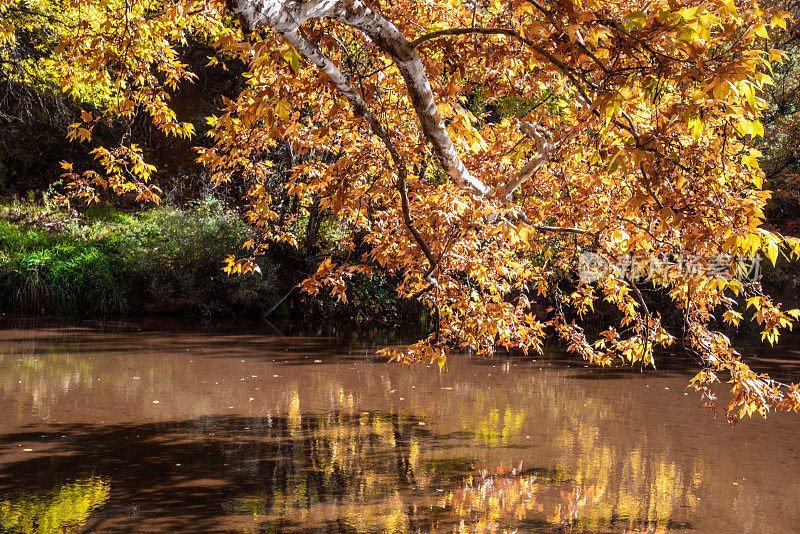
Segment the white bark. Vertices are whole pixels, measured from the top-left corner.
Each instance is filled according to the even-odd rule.
[[[491,193],[491,189],[469,172],[458,155],[443,121],[437,110],[435,99],[423,65],[418,54],[395,25],[371,9],[361,0],[230,0],[233,9],[250,29],[265,25],[280,34],[304,56],[329,76],[334,83],[365,118],[366,104],[339,70],[299,34],[299,27],[310,19],[328,17],[357,29],[369,37],[379,48],[393,59],[405,81],[410,97],[425,136],[448,174],[455,183],[483,194]],[[357,108],[363,104],[363,111]]]
[[[296,29],[282,32],[282,36],[304,57],[313,63],[328,76],[337,88],[348,100],[355,109],[356,113],[366,119],[372,128],[375,134],[381,137],[385,134],[384,130],[377,119],[370,111],[367,104],[344,73],[343,74],[330,59],[321,54],[317,48],[309,42]]]
[[[339,90],[350,102],[356,113],[367,121],[373,131],[384,143],[390,153],[392,159],[397,167],[398,181],[397,186],[400,194],[404,223],[427,259],[430,266],[425,278],[431,280],[430,275],[436,267],[437,262],[430,248],[414,225],[411,217],[407,189],[407,170],[405,165],[393,144],[389,134],[377,118],[371,111],[361,95],[356,90],[345,74],[341,72],[331,60],[323,55],[315,46],[304,38],[297,29],[284,31],[282,35],[300,54],[313,63],[330,78]]]
[[[558,149],[558,144],[554,143],[549,131],[537,124],[529,123],[523,123],[520,128],[524,134],[533,140],[537,151],[537,155],[526,163],[519,171],[517,177],[514,181],[504,184],[502,196],[503,200],[508,201],[515,190],[526,181],[544,165],[550,160],[553,154]]]
[[[527,137],[533,140],[536,149],[537,155],[525,163],[518,173],[516,178],[503,186],[499,195],[503,201],[509,202],[513,193],[517,189],[542,167],[552,159],[561,146],[575,138],[578,133],[577,129],[565,134],[554,140],[549,130],[538,124],[526,122],[521,124],[520,128]]]

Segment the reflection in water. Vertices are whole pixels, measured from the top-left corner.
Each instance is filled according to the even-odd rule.
[[[684,527],[690,529],[689,525],[677,525],[671,518],[675,510],[670,504],[656,512],[642,514],[639,508],[626,517],[624,507],[615,508],[613,504],[619,505],[620,495],[605,499],[605,488],[599,485],[579,484],[571,480],[566,480],[557,473],[540,470],[532,473],[516,472],[500,475],[489,475],[484,471],[478,474],[468,477],[460,488],[449,493],[441,502],[442,508],[449,508],[456,517],[462,518],[457,532],[510,532],[535,525],[566,533],[585,532],[662,533]],[[513,530],[498,527],[515,521]],[[644,493],[637,496],[647,498],[648,494]]]
[[[401,492],[415,487],[415,474],[419,472],[419,442],[426,437],[418,422],[402,415],[364,412],[354,415],[336,411],[320,416],[288,417],[286,428],[281,428],[272,421],[272,427],[264,433],[273,445],[269,454],[279,458],[275,466],[259,465],[251,468],[265,474],[265,483],[259,491],[241,498],[238,503],[248,512],[256,516],[261,524],[276,530],[291,530],[291,525],[333,529],[335,525],[346,525],[357,531],[408,532],[409,524]]]
[[[0,496],[0,529],[15,533],[32,534],[61,534],[79,531],[92,513],[103,505],[109,499],[109,483],[101,477],[92,476],[71,482],[61,484],[48,493],[23,493],[9,497]]]
[[[0,331],[0,492],[16,520],[3,509],[3,528],[34,532],[44,524],[44,502],[55,502],[65,480],[85,480],[87,470],[102,477],[106,496],[69,513],[54,505],[46,508],[65,525],[85,524],[91,531],[340,532],[755,532],[792,529],[800,519],[800,483],[783,475],[800,470],[795,448],[800,432],[796,419],[778,418],[731,427],[699,409],[696,399],[681,395],[686,376],[567,368],[526,359],[484,361],[450,358],[445,373],[422,367],[403,368],[371,361],[375,347],[331,340],[227,333],[66,330]],[[30,480],[45,490],[30,491]]]

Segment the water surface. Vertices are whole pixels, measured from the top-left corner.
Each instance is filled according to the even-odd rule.
[[[393,339],[351,331],[335,336],[288,335],[277,330],[211,329],[181,325],[30,325],[0,329],[0,529],[12,532],[542,532],[792,532],[800,521],[800,416],[775,415],[728,426],[723,415],[704,410],[696,396],[683,390],[692,372],[678,368],[657,373],[589,368],[574,359],[521,357],[483,360],[453,355],[441,374],[436,366],[401,367],[376,360],[374,351]],[[797,379],[791,349],[763,355],[758,364]]]

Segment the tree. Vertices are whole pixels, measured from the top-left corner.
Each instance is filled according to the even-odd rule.
[[[768,222],[775,225],[780,229],[796,234],[800,228],[800,213],[798,199],[798,163],[800,163],[797,140],[800,133],[800,123],[798,123],[798,109],[800,89],[798,74],[798,28],[795,23],[786,28],[774,30],[770,35],[769,48],[776,48],[786,54],[784,61],[775,66],[772,74],[773,82],[765,92],[764,97],[769,105],[765,110],[762,119],[765,129],[765,135],[756,146],[764,153],[762,165],[765,175],[765,186],[774,192],[766,208]],[[776,4],[791,13],[796,18],[800,9],[795,1],[780,1]]]
[[[69,134],[87,142],[96,124],[144,109],[167,134],[191,135],[191,128],[177,122],[169,106],[170,90],[193,77],[177,53],[189,32],[216,45],[219,53],[209,61],[247,63],[246,88],[209,120],[213,145],[198,150],[217,183],[235,179],[249,183],[247,218],[265,232],[263,241],[249,243],[257,255],[272,241],[293,241],[299,217],[286,216],[285,201],[328,212],[338,222],[343,246],[367,252],[336,263],[328,258],[301,287],[312,294],[326,289],[345,299],[346,280],[355,274],[388,271],[401,274],[400,295],[425,300],[437,322],[432,335],[402,350],[385,351],[398,361],[439,360],[454,346],[491,356],[497,348],[539,350],[546,335],[555,335],[586,360],[605,366],[621,362],[655,365],[654,350],[681,340],[702,366],[691,384],[713,402],[712,384],[722,375],[730,377],[732,398],[727,410],[730,420],[772,409],[800,410],[800,390],[750,370],[715,324],[738,325],[749,307],[770,343],[800,312],[783,310],[761,291],[758,281],[743,276],[759,252],[775,262],[779,255],[800,256],[800,241],[761,229],[766,197],[753,139],[764,134],[759,117],[766,104],[760,96],[770,82],[771,62],[782,59],[779,51],[762,51],[770,27],[785,27],[788,15],[772,10],[767,14],[752,0],[656,0],[641,7],[617,0],[407,0],[390,2],[353,0],[235,0],[226,6],[217,1],[72,0],[68,8],[83,15],[61,35],[52,63],[66,92],[93,84],[106,90],[97,111],[85,113]],[[137,191],[143,199],[157,198],[146,182],[152,170],[133,145],[122,143],[119,147],[94,149],[103,171],[75,172],[65,163],[74,196],[93,200],[99,187]],[[618,321],[592,341],[578,320],[591,315],[598,300],[617,308]],[[667,295],[682,317],[680,327],[672,329],[648,301],[653,291]],[[284,180],[268,157],[279,143],[288,144],[292,171]],[[230,257],[225,268],[230,274],[253,271],[252,259]],[[580,259],[594,268],[594,276],[577,277]],[[536,303],[549,305],[546,313],[533,313]]]

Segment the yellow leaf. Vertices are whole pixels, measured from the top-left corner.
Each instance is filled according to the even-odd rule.
[[[275,111],[278,116],[285,122],[289,122],[291,118],[291,106],[286,102],[280,99],[275,106]]]
[[[282,58],[290,65],[295,74],[299,74],[300,71],[299,64],[301,56],[296,52],[294,48],[287,48],[282,54]]]
[[[624,172],[627,168],[625,164],[625,151],[621,150],[616,152],[608,162],[607,171],[610,175],[620,168],[622,168]]]
[[[770,24],[771,26],[775,26],[784,29],[786,29],[786,14],[780,14],[775,16],[771,19]]]
[[[776,264],[779,252],[778,244],[772,241],[767,242],[767,247],[765,251],[766,254],[774,266]]]
[[[779,50],[771,49],[769,52],[769,62],[776,62],[781,63],[785,60],[786,56],[785,52]]]
[[[742,92],[750,106],[753,111],[757,110],[756,109],[755,98],[755,89],[750,82],[742,82]],[[762,127],[762,136],[763,134],[763,125]]]
[[[699,140],[701,134],[702,134],[704,126],[699,114],[692,114],[687,122],[690,134],[695,141]]]

